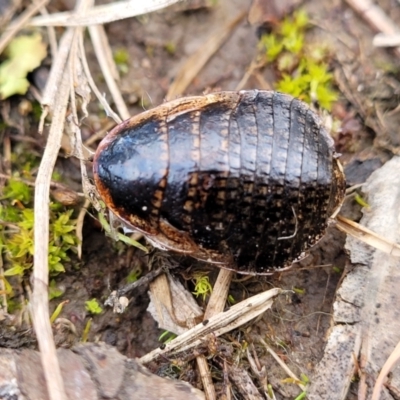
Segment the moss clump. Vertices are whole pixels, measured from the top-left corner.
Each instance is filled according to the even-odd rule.
[[[4,187],[2,201],[0,205],[0,246],[3,252],[6,256],[6,265],[5,276],[22,275],[33,266],[34,245],[33,238],[34,221],[33,198],[33,188],[19,179],[14,177],[9,180]],[[51,274],[56,274],[60,272],[64,272],[64,263],[71,260],[68,255],[69,250],[75,249],[78,242],[75,232],[75,220],[72,219],[73,209],[65,210],[63,206],[57,203],[50,204],[50,226],[49,249],[49,270]]]
[[[305,34],[309,24],[307,14],[303,11],[299,11],[291,17],[284,19],[277,29],[272,33],[263,35],[260,40],[260,44],[268,63],[273,63],[278,73],[279,77],[276,84],[276,89],[282,92],[290,94],[309,103],[316,102],[325,109],[330,110],[333,102],[337,100],[338,95],[332,86],[333,77],[326,62],[328,55],[327,49],[322,45],[318,47],[316,44],[307,45],[305,41]]]

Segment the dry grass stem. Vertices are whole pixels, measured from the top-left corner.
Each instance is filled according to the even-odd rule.
[[[189,57],[177,74],[174,81],[170,86],[166,97],[168,101],[175,98],[183,93],[193,80],[199,73],[209,60],[230,36],[232,32],[245,16],[246,12],[242,12],[217,32],[213,33],[211,37],[193,54]]]
[[[214,385],[213,384],[211,374],[208,363],[207,358],[203,355],[196,356],[196,361],[199,372],[200,378],[203,386],[203,390],[205,394],[207,400],[217,400],[217,398]]]
[[[6,174],[0,173],[0,192],[4,185],[3,179],[9,179],[11,176],[11,143],[9,135],[5,135],[3,142],[3,158],[1,167],[4,167]],[[0,311],[3,311],[0,315],[0,319],[8,310],[8,303],[5,283],[4,278],[0,279],[0,286],[1,304]],[[0,254],[0,277],[3,277],[4,277],[4,271],[3,254]]]
[[[72,65],[76,59],[76,51],[77,45],[73,46],[73,40],[75,36],[75,30],[69,29],[63,37],[66,48],[61,46],[63,55],[61,64],[54,63],[45,92],[41,124],[43,124],[44,116],[50,110],[54,111],[47,144],[39,168],[35,186],[35,195],[34,204],[35,214],[34,237],[34,260],[33,277],[34,287],[31,300],[33,322],[41,354],[40,354],[50,400],[65,400],[66,396],[53,338],[48,307],[48,278],[49,222],[49,200],[51,177],[61,144],[69,97],[75,95],[73,81],[75,77],[75,72]],[[84,13],[86,8],[90,6],[92,2],[83,0],[78,2],[76,9],[76,13]],[[70,64],[65,63],[71,53],[71,47],[73,52],[70,58]]]
[[[89,147],[96,142],[104,138],[109,130],[115,126],[115,122],[113,121],[107,121],[104,127],[103,127],[99,130],[90,136],[88,139],[84,141],[83,145],[87,147]]]
[[[260,394],[249,374],[246,370],[235,365],[231,365],[227,364],[227,370],[229,378],[232,382],[234,382],[238,392],[241,394],[243,399],[250,400],[265,400],[265,397]]]
[[[238,91],[243,89],[243,88],[247,83],[251,76],[255,74],[256,72],[257,71],[265,65],[265,61],[260,61],[256,55],[256,58],[252,60],[251,64],[250,64],[241,80],[238,84],[235,89],[236,90]],[[263,84],[260,88],[261,89],[267,90],[271,90],[271,85],[270,85],[265,81],[263,77],[261,78],[260,78],[261,74],[257,77],[262,80]]]
[[[298,382],[298,386],[304,391],[306,390],[306,386],[301,383],[301,381],[289,368],[274,351],[263,339],[260,339],[260,343],[262,343],[266,349],[272,356],[286,373],[286,374],[294,380]]]
[[[400,245],[390,241],[365,227],[338,214],[337,218],[336,225],[335,225],[338,229],[367,244],[388,254],[398,257],[400,257]]]
[[[86,199],[83,205],[80,210],[77,218],[76,227],[75,231],[79,241],[77,248],[77,255],[80,260],[82,256],[82,253],[83,233],[82,234],[84,219],[86,215],[87,211],[87,210],[90,205],[90,200]]]
[[[178,2],[182,0],[146,0],[146,2],[132,1],[119,1],[94,7],[84,14],[78,16],[72,12],[65,12],[57,13],[47,16],[36,17],[30,21],[30,25],[35,26],[84,26],[102,24],[146,14],[161,9]]]
[[[47,27],[48,38],[50,50],[51,51],[52,59],[55,60],[58,52],[58,47],[56,34],[55,29],[54,27]],[[45,7],[40,8],[40,13],[43,15],[50,15]]]
[[[394,366],[400,359],[400,342],[399,342],[387,360],[383,366],[375,383],[372,395],[371,400],[379,400],[384,382],[391,370]]]
[[[120,116],[125,120],[129,118],[130,114],[119,89],[115,79],[116,75],[119,78],[117,69],[114,62],[108,40],[103,27],[101,26],[89,26],[88,28],[93,45],[95,53],[104,77]]]
[[[47,143],[40,165],[36,181],[34,205],[35,213],[34,236],[34,259],[33,278],[34,288],[31,301],[32,306],[33,322],[41,355],[42,363],[50,400],[66,400],[66,395],[57,357],[56,350],[52,334],[48,304],[48,261],[49,239],[49,192],[52,172],[59,152],[67,108],[70,88],[69,83],[69,74],[66,68],[59,88],[57,102],[54,108],[54,113]]]
[[[17,33],[28,23],[32,16],[39,12],[42,7],[46,6],[49,0],[42,0],[32,4],[17,18],[13,21],[11,23],[3,34],[0,39],[0,55],[6,47]]]
[[[400,33],[399,33],[388,35],[380,33],[375,36],[373,40],[373,45],[377,47],[389,47],[400,46]]]
[[[107,68],[108,72],[115,81],[120,81],[120,77],[118,69],[116,64],[114,60],[112,50],[108,40],[108,37],[103,25],[96,25],[95,28],[99,28],[95,32],[96,40],[97,38],[96,46],[92,39],[96,56],[98,51],[103,52],[102,57],[107,64]],[[88,26],[89,32],[91,35],[91,28],[94,26]]]
[[[53,107],[59,95],[60,83],[63,77],[70,49],[74,34],[73,29],[68,29],[63,35],[60,41],[59,51],[58,51],[57,56],[53,61],[42,97],[41,103],[43,110],[39,127],[39,132],[41,133],[43,129],[44,121],[49,112],[53,112]]]
[[[394,22],[380,7],[370,0],[346,0],[347,3],[365,20],[369,23],[372,28],[379,32],[383,33],[387,35],[392,35],[400,32],[399,28]],[[396,48],[396,53],[400,56],[400,48]]]
[[[0,280],[0,294],[1,298],[0,315],[0,320],[3,320],[4,314],[7,313],[8,307],[7,294],[4,279],[4,268],[3,257],[4,256],[0,255],[0,277],[2,277]]]
[[[84,192],[88,198],[94,189],[90,183],[86,167],[86,160],[87,154],[92,152],[88,149],[84,148],[82,141],[79,118],[75,103],[75,93],[81,97],[81,105],[80,107],[85,119],[88,116],[87,107],[90,101],[90,87],[87,76],[84,70],[83,63],[83,58],[81,50],[81,44],[83,41],[83,29],[79,29],[77,32],[77,38],[73,48],[74,52],[71,57],[70,67],[75,79],[71,81],[71,91],[73,88],[75,92],[71,99],[71,105],[73,116],[73,120],[69,120],[70,131],[74,134],[71,140],[75,145],[73,150],[75,155],[79,159]]]
[[[203,320],[206,321],[213,316],[223,312],[226,302],[233,273],[231,270],[220,269],[219,273],[212,292],[204,315]],[[203,355],[198,355],[196,359],[197,364],[205,393],[206,393],[206,398],[210,400],[216,399],[216,394],[208,364],[206,357]]]
[[[7,26],[17,13],[17,11],[21,8],[22,0],[13,0],[15,1],[9,3],[7,7],[3,8],[0,17],[0,26],[5,27]]]
[[[204,316],[204,321],[219,313],[223,312],[226,302],[228,295],[229,289],[233,274],[233,272],[229,270],[224,269],[220,269],[217,280],[213,288]]]
[[[202,344],[204,339],[207,335],[212,334],[217,337],[225,333],[237,328],[260,315],[272,306],[273,301],[283,290],[276,288],[261,293],[245,300],[233,306],[228,310],[213,316],[207,322],[201,323],[179,336],[171,342],[167,343],[164,349],[156,349],[144,356],[139,361],[145,364],[149,362],[161,355],[185,351],[191,348]]]
[[[122,122],[121,118],[112,110],[109,104],[101,93],[96,84],[92,76],[88,65],[86,56],[84,48],[83,38],[81,38],[79,44],[80,55],[83,69],[85,73],[86,77],[91,89],[103,107],[109,117],[111,117],[114,121],[118,123]]]
[[[389,35],[394,34],[399,32],[399,28],[385,13],[380,7],[370,0],[346,0],[346,2],[372,26],[376,30]]]
[[[87,105],[90,99],[90,91],[87,80],[83,71],[79,54],[79,44],[83,39],[83,28],[75,29],[75,33],[70,52],[69,62],[70,74],[70,99],[72,115],[72,121],[69,117],[69,124],[71,135],[71,140],[74,144],[73,152],[79,160],[81,169],[82,181],[89,181],[84,156],[81,133],[75,97],[76,93],[80,93],[82,100],[82,108],[85,118],[87,115]],[[83,237],[82,234],[83,223],[87,208],[91,202],[86,198],[85,203],[79,214],[76,226],[76,232],[79,242],[77,247],[79,260],[81,258]]]

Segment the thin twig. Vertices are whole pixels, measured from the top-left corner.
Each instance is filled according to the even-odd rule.
[[[83,160],[84,158],[83,154],[81,134],[75,96],[75,90],[78,85],[74,78],[74,72],[79,73],[78,63],[80,63],[79,55],[78,54],[79,42],[78,38],[82,37],[82,28],[75,30],[75,35],[71,47],[69,60],[70,80],[70,94],[71,110],[73,119],[70,123],[71,134],[74,134],[73,138],[75,145],[74,152],[80,161],[81,169],[82,179],[87,179],[87,173],[85,164]],[[76,227],[76,233],[79,239],[78,248],[78,258],[81,259],[82,247],[82,239],[83,241],[82,230],[83,222],[86,210],[90,203],[89,199],[86,199],[79,215]]]
[[[156,0],[136,1],[120,1],[94,7],[84,14],[80,15],[70,12],[55,13],[46,17],[43,16],[34,18],[29,22],[33,26],[84,26],[108,23],[115,21],[149,13],[166,7],[183,0]]]
[[[127,295],[129,293],[133,291],[137,288],[141,286],[148,286],[151,281],[153,280],[163,272],[164,272],[164,268],[160,268],[153,270],[148,273],[147,274],[136,281],[129,284],[118,290],[118,295],[121,296]]]
[[[28,23],[32,16],[36,14],[42,7],[46,6],[49,0],[43,0],[32,4],[17,18],[9,25],[7,29],[3,34],[0,39],[0,55],[6,47],[17,33]]]
[[[0,166],[5,168],[7,174],[11,174],[11,143],[10,138],[8,134],[6,134],[3,141],[3,161]],[[3,252],[0,249],[0,275],[3,279],[0,280],[0,287],[2,303],[0,308],[6,313],[8,309],[8,306],[6,288],[4,274]],[[0,182],[0,192],[3,187],[4,182]],[[4,178],[4,174],[0,174],[0,178]]]
[[[376,30],[383,33],[388,34],[394,34],[399,32],[399,28],[384,12],[380,7],[370,0],[346,0],[347,3],[358,13]]]
[[[22,0],[13,0],[15,1],[5,3],[3,3],[8,5],[2,7],[2,13],[0,16],[0,26],[4,27],[8,25],[10,21],[14,18],[17,13],[17,11],[21,9]]]
[[[262,59],[260,60],[258,56],[256,56],[252,61],[250,64],[241,80],[236,87],[235,90],[242,90],[243,88],[247,83],[250,78],[254,73],[266,65],[266,61]],[[262,89],[271,90],[271,86],[266,83],[267,84],[263,85],[268,87],[262,87]]]
[[[130,114],[115,80],[116,67],[113,60],[107,37],[102,26],[89,26],[88,28],[93,45],[95,53],[104,77],[120,116],[125,120],[129,118]]]
[[[79,44],[81,61],[87,79],[91,89],[94,93],[106,112],[109,117],[113,118],[115,122],[119,123],[122,122],[121,118],[112,110],[109,104],[101,93],[96,84],[91,74],[90,69],[88,65],[86,56],[84,48],[83,39],[81,39]]]
[[[58,47],[56,34],[55,29],[54,27],[47,27],[49,45],[53,61],[54,59],[55,61],[58,51]],[[43,15],[50,15],[45,7],[40,8],[40,13]]]
[[[394,366],[400,359],[400,341],[384,364],[375,383],[372,395],[371,400],[379,400],[383,385],[386,378],[390,371]]]
[[[87,147],[91,146],[95,142],[104,138],[109,130],[115,126],[115,122],[113,121],[107,121],[107,122],[104,127],[103,127],[98,131],[92,134],[88,139],[84,141],[83,145]]]
[[[398,34],[400,31],[398,27],[393,20],[392,21],[381,8],[370,0],[346,0],[347,3],[365,20],[369,23],[372,28],[379,32],[389,35]],[[395,49],[397,55],[400,55],[400,48]]]
[[[262,339],[260,339],[260,341],[281,367],[286,373],[289,376],[296,381],[299,387],[300,387],[304,392],[306,389],[305,385],[301,383],[301,381],[289,368],[279,357],[273,349]]]
[[[233,271],[221,269],[219,272],[216,283],[215,283],[202,321],[206,321],[219,313],[223,312],[226,302],[233,273]],[[197,355],[196,360],[203,386],[203,388],[206,394],[206,398],[210,400],[216,399],[215,389],[212,382],[212,379],[206,357],[203,355]]]
[[[55,98],[59,96],[60,83],[63,77],[62,75],[68,58],[69,51],[74,34],[73,29],[68,29],[61,38],[57,58],[53,62],[42,98],[41,102],[43,110],[39,126],[39,132],[41,133],[43,129],[45,117],[53,110],[53,105],[56,104]]]

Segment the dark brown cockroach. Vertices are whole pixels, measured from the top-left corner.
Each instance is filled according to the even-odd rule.
[[[100,144],[94,158],[94,178],[99,194],[113,213],[129,226],[141,232],[157,247],[182,253],[244,273],[260,274],[283,268],[302,257],[306,250],[322,237],[330,218],[340,206],[344,197],[345,183],[343,172],[335,154],[333,141],[316,114],[304,103],[290,96],[276,92],[254,90],[250,91],[213,93],[205,96],[183,98],[169,102],[131,118],[115,127]]]

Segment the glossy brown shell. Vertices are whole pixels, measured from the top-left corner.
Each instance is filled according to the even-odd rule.
[[[131,118],[115,127],[100,144],[94,157],[94,178],[98,191],[108,207],[128,225],[144,233],[153,244],[246,273],[264,273],[288,266],[297,259],[324,234],[330,216],[342,203],[345,187],[344,176],[335,155],[333,141],[316,114],[304,103],[290,96],[275,92],[254,90],[250,91],[213,93],[205,96],[183,98],[169,102]]]

